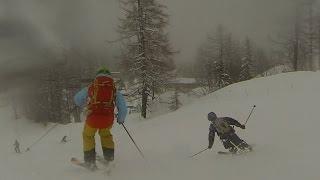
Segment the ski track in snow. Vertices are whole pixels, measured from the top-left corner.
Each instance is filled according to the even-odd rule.
[[[200,99],[174,112],[144,121],[139,121],[131,114],[127,119],[127,127],[146,156],[146,160],[142,159],[122,127],[116,124],[113,129],[114,138],[116,143],[116,166],[111,176],[106,176],[103,170],[91,172],[73,165],[69,162],[71,157],[82,158],[82,123],[65,125],[60,125],[39,143],[32,147],[30,151],[19,154],[14,154],[13,145],[15,138],[19,139],[23,151],[48,129],[54,124],[50,124],[46,129],[40,125],[30,123],[23,119],[13,120],[12,110],[9,106],[0,108],[1,125],[0,130],[0,168],[1,180],[86,180],[91,179],[100,180],[104,179],[121,180],[161,180],[165,179],[182,180],[206,179],[269,180],[320,180],[319,163],[320,157],[315,154],[320,151],[318,140],[320,94],[320,72],[296,72],[277,75],[265,78],[258,78],[229,86]],[[208,146],[207,137],[209,123],[206,118],[207,112],[214,111],[220,116],[231,116],[243,123],[254,104],[258,106],[248,122],[246,130],[236,129],[238,135],[250,144],[255,144],[253,152],[238,156],[218,155],[217,151],[224,150],[217,136],[213,148],[193,158],[188,157]],[[60,140],[66,134],[71,141],[61,145]],[[97,152],[101,154],[101,146],[97,143]]]

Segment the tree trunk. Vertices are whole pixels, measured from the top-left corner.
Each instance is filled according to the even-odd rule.
[[[138,8],[139,26],[139,52],[142,56],[142,66],[143,64],[142,72],[145,73],[146,71],[146,53],[145,55],[146,50],[145,43],[144,30],[143,9],[143,5],[141,4],[141,0],[137,0]],[[144,118],[146,118],[147,110],[148,92],[147,94],[147,83],[145,79],[143,83],[142,100],[142,105],[141,116]],[[144,73],[143,75],[144,77],[142,78],[146,78]]]
[[[299,25],[298,15],[299,11],[298,13],[298,9],[297,7],[296,13],[297,13],[296,15],[294,31],[294,35],[293,50],[293,65],[294,71],[298,71],[299,54],[299,44],[300,40]]]
[[[313,40],[314,36],[314,24],[313,20],[314,22],[313,11],[313,1],[311,1],[309,5],[309,57],[308,59],[310,63],[310,69],[308,70],[315,70],[314,66],[313,57],[313,48],[314,44]]]
[[[148,98],[147,89],[145,86],[142,92],[142,105],[141,116],[144,118],[146,118],[147,110],[147,102]]]
[[[318,23],[318,67],[316,68],[320,69],[320,18],[319,16]]]
[[[81,112],[79,107],[75,107],[74,112],[73,110],[74,121],[77,122],[81,122],[80,113]]]

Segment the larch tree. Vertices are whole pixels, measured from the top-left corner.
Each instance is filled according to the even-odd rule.
[[[174,68],[173,60],[172,57],[174,53],[170,45],[168,35],[165,30],[168,24],[168,15],[163,11],[166,7],[155,0],[123,0],[121,3],[124,13],[124,17],[120,21],[119,30],[120,38],[123,43],[122,58],[125,69],[128,73],[132,75],[133,82],[134,82],[131,95],[138,96],[141,100],[141,115],[143,118],[147,118],[148,104],[151,101],[154,96],[155,92],[165,86],[169,76],[169,71]]]

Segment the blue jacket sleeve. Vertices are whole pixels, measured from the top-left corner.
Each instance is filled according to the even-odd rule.
[[[116,105],[118,110],[117,121],[117,122],[121,124],[122,123],[124,123],[127,113],[127,105],[125,99],[121,93],[119,92],[117,92],[116,95]]]
[[[86,103],[88,95],[88,87],[81,89],[74,97],[74,101],[76,105],[82,107],[86,105]]]

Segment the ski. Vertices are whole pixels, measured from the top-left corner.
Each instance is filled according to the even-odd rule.
[[[248,153],[253,151],[251,147],[250,149],[243,150],[236,152],[223,151],[219,151],[217,152],[218,154],[229,155],[239,155]]]
[[[98,155],[97,154],[96,160],[104,166],[105,166],[105,172],[108,176],[111,175],[112,169],[115,168],[115,164],[112,160],[112,162],[106,160],[102,157]]]
[[[224,151],[219,151],[216,153],[226,155],[233,154],[237,154],[235,153]]]
[[[87,165],[82,161],[74,157],[72,157],[70,161],[72,164],[82,167],[90,171],[96,171],[98,168],[95,166],[90,167],[90,166]]]
[[[223,151],[219,151],[216,153],[224,155],[240,155],[245,154],[250,152],[252,151],[244,151],[235,153],[231,152]]]

